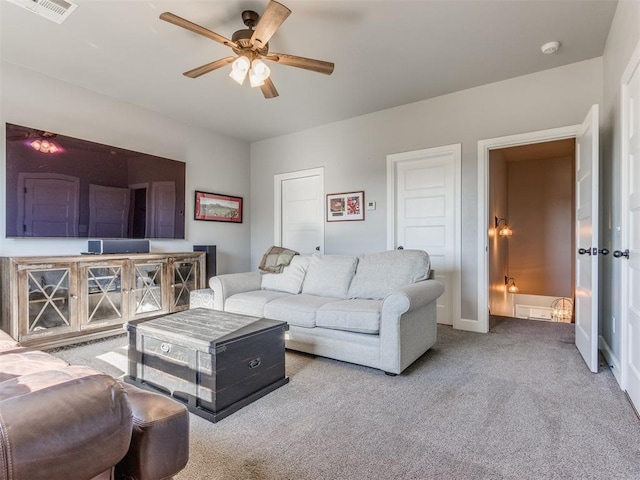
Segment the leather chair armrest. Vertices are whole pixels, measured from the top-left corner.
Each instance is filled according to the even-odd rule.
[[[128,453],[116,467],[116,479],[139,480],[159,480],[172,477],[186,466],[189,456],[189,420],[187,408],[182,404],[163,395],[143,390],[133,385],[123,384],[128,395],[133,415],[133,432]]]
[[[15,377],[0,383],[0,460],[0,479],[64,480],[94,477],[115,465],[126,453],[130,443],[132,423],[131,408],[124,389],[116,380],[96,370],[77,365],[56,370],[46,370]]]

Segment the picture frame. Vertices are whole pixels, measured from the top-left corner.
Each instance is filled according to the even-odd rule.
[[[241,223],[243,222],[243,197],[197,191],[195,191],[195,198],[194,219],[196,220]]]
[[[357,191],[353,192],[327,194],[326,213],[326,222],[349,221],[363,221],[365,218],[365,214],[364,191]]]

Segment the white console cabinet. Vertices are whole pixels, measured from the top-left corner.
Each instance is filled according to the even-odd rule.
[[[155,317],[189,308],[189,292],[205,287],[204,252],[182,253],[115,254],[41,257],[4,257],[0,259],[1,327],[24,346],[51,347],[122,333],[122,324],[130,320]]]

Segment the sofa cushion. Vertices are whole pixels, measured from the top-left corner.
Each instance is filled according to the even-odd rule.
[[[316,326],[326,328],[371,334],[378,334],[380,329],[380,321],[382,300],[375,300],[353,299],[332,302],[321,306],[318,310],[316,317]]]
[[[52,356],[44,352],[23,347],[17,347],[12,350],[5,350],[0,353],[0,382],[13,378],[29,374],[52,370],[57,370],[66,368],[69,364],[63,360]]]
[[[283,292],[264,290],[258,290],[240,293],[233,295],[227,299],[224,306],[224,310],[228,312],[259,317],[264,317],[264,306],[269,302],[278,298],[290,296],[290,294]]]
[[[300,293],[307,269],[311,260],[311,256],[301,256],[297,255],[291,259],[290,264],[284,268],[281,273],[266,273],[262,275],[261,282],[261,289],[268,290],[279,291],[294,294]]]
[[[264,317],[266,318],[284,321],[292,325],[311,328],[316,326],[316,313],[321,306],[327,303],[335,302],[334,298],[323,297],[303,294],[291,295],[273,300],[265,305],[264,312]]]
[[[430,262],[428,254],[421,250],[391,250],[383,252],[362,255],[359,259],[357,270],[348,291],[348,298],[382,299],[389,293],[403,286],[409,285],[428,278],[430,269]]]
[[[348,292],[356,267],[358,261],[357,257],[336,255],[313,255],[303,284],[302,293],[316,296],[346,299]]]

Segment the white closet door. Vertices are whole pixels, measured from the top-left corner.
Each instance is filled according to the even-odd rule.
[[[317,169],[293,173],[276,175],[274,180],[276,221],[274,228],[274,244],[297,251],[302,254],[309,254],[324,251],[324,211],[323,174]]]
[[[388,241],[388,248],[420,249],[428,253],[437,279],[445,284],[445,292],[438,300],[438,323],[453,325],[460,316],[460,288],[459,284],[460,264],[460,251],[459,178],[461,149],[458,143],[454,145],[392,155],[388,156],[389,172],[393,179],[389,189],[395,192],[390,201],[390,218],[395,219],[389,229],[394,233]]]

